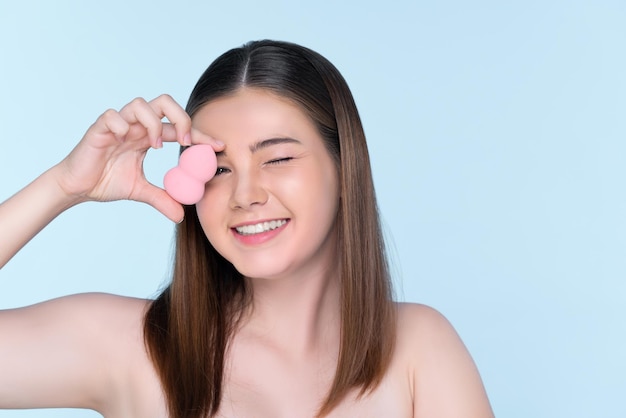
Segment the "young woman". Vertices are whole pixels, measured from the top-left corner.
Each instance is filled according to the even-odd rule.
[[[178,224],[173,279],[163,293],[154,301],[99,294],[75,295],[0,314],[0,408],[74,407],[95,409],[108,418],[143,417],[252,417],[256,418],[331,417],[493,417],[478,371],[449,322],[430,307],[393,303],[364,134],[355,105],[346,83],[332,64],[312,50],[284,42],[258,41],[224,53],[205,71],[193,91],[185,111],[167,95],[148,102],[138,98],[118,111],[108,110],[91,126],[75,149],[61,162],[0,206],[0,267],[59,213],[81,202],[129,199],[148,203]],[[175,140],[183,146],[209,143],[218,154],[218,169],[198,204],[182,207],[163,190],[146,182],[141,164],[147,150]]]

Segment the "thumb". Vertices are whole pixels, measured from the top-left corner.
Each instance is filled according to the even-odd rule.
[[[174,223],[180,223],[184,218],[184,210],[182,205],[168,195],[166,191],[149,183],[148,182],[136,199],[148,204],[164,215]]]

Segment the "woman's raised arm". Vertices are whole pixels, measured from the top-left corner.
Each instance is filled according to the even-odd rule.
[[[82,140],[64,160],[47,171],[22,190],[0,205],[0,268],[10,260],[26,243],[59,214],[72,206],[85,201],[108,201],[126,199],[147,203],[154,207],[174,222],[179,222],[183,216],[182,206],[170,197],[164,190],[149,183],[145,178],[142,167],[143,160],[149,148],[161,148],[164,142],[178,142],[182,145],[190,145],[192,141],[191,120],[182,108],[169,96],[163,95],[149,102],[139,98],[134,100],[119,111],[109,110],[102,114],[88,130]],[[209,143],[219,149],[218,143],[194,130],[194,142]],[[161,122],[165,116],[171,123]]]

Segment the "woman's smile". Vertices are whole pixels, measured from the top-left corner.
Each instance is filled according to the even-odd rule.
[[[276,220],[245,224],[232,228],[233,234],[238,241],[245,245],[258,245],[266,242],[272,239],[282,232],[289,222],[289,219],[280,219]]]
[[[245,235],[255,235],[279,228],[286,224],[288,220],[284,219],[277,220],[267,221],[256,223],[239,226],[234,228],[238,234]]]

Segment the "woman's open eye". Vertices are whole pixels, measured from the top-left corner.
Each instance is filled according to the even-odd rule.
[[[230,170],[224,167],[217,167],[216,171],[215,176],[220,176],[218,175],[224,174],[230,171]]]
[[[293,157],[282,157],[284,158],[279,158],[268,161],[266,164],[270,164],[273,165],[282,163],[287,162],[293,159]]]

